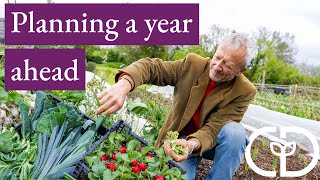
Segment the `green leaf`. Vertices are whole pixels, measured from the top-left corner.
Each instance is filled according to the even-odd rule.
[[[98,161],[99,160],[97,156],[86,156],[85,159],[86,164],[90,167],[92,167],[94,163]]]
[[[145,155],[151,151],[154,150],[154,147],[150,146],[146,146],[144,147],[143,148],[141,154],[144,155]]]
[[[127,151],[129,152],[133,152],[131,151],[137,150],[140,145],[140,144],[141,143],[136,140],[131,140],[127,145]]]
[[[64,177],[68,180],[77,180],[77,179],[70,175],[66,173],[64,173]]]
[[[99,178],[95,176],[95,173],[93,172],[89,172],[88,176],[90,180],[99,180]]]
[[[52,121],[50,123],[51,129],[52,129],[56,126],[58,125],[61,126],[65,120],[66,116],[66,115],[59,112],[52,112],[50,113],[51,115]]]
[[[155,159],[154,158],[146,157],[145,156],[145,161],[149,163],[154,163],[155,161]]]
[[[159,160],[158,162],[152,163],[147,164],[152,167],[158,167],[160,164]]]
[[[36,129],[37,131],[38,132],[42,134],[45,132],[48,132],[48,134],[51,134],[51,129],[52,129],[50,124],[51,122],[51,118],[52,120],[51,114],[47,114],[38,121]]]
[[[128,173],[123,173],[125,174],[122,174],[121,178],[124,179],[129,179],[132,175]]]
[[[7,99],[8,104],[9,103],[16,103],[17,104],[20,99],[21,101],[21,96],[18,92],[14,91],[9,91]]]
[[[129,157],[128,159],[128,154],[118,154],[117,152],[117,160],[118,158],[124,160],[122,161],[130,162]]]
[[[83,129],[87,129],[90,125],[94,123],[92,120],[88,120],[83,124],[82,128],[83,126]]]
[[[175,168],[171,168],[165,171],[164,175],[173,175],[175,177],[180,177],[181,176],[181,172],[178,168],[174,167]]]
[[[87,130],[80,138],[77,142],[76,144],[78,145],[81,144],[88,144],[89,142],[93,137],[95,133],[95,132],[91,130]]]
[[[66,114],[67,110],[68,111],[64,104],[59,105],[61,104],[59,104],[58,108],[60,113],[62,114]]]
[[[148,170],[147,173],[150,175],[148,176],[152,176],[152,177],[162,173],[159,171],[161,170],[155,169],[157,170],[151,171]]]
[[[103,180],[111,180],[115,179],[118,175],[118,172],[117,171],[113,172],[112,172],[108,169],[106,169],[103,173]]]
[[[32,121],[34,121],[39,118],[40,115],[43,110],[44,99],[46,98],[46,94],[41,91],[37,91],[36,94],[36,98],[34,111],[32,119]]]
[[[6,141],[0,141],[0,152],[7,153],[11,152],[12,151],[14,147],[13,148],[13,143],[11,139],[10,140],[10,136]],[[7,133],[10,134],[11,136],[11,133]]]
[[[115,144],[114,141],[115,136],[116,132],[112,132],[112,134],[111,132],[108,138],[109,140],[112,144]]]
[[[133,152],[128,152],[128,157],[130,160],[130,162],[134,160],[138,159],[143,156],[142,155],[142,154],[136,151],[131,151]]]
[[[3,103],[7,103],[7,100],[8,92],[3,89],[0,89],[0,96],[1,102],[3,100],[2,104]]]
[[[146,104],[141,102],[141,100],[142,99],[138,98],[133,101],[128,101],[127,107],[128,111],[137,115],[140,116],[148,112],[149,110]]]
[[[20,113],[22,120],[22,134],[23,138],[27,140],[31,140],[30,137],[32,133],[31,118],[28,114],[29,114],[29,108],[27,104],[22,101],[19,101],[18,103],[20,111]]]
[[[128,170],[129,165],[120,165],[118,168],[119,171],[122,172],[130,172],[129,168]]]
[[[111,171],[109,169],[105,169],[107,170],[104,170],[103,175],[103,180],[112,180],[111,175],[112,177]]]
[[[93,169],[91,170],[99,175],[102,176],[104,171],[106,168],[103,162],[99,161],[99,162],[93,165],[91,169]]]
[[[8,131],[6,132],[0,133],[0,142],[10,141],[9,140],[11,139],[12,135],[12,133]]]
[[[41,144],[38,144],[39,147],[40,145],[42,150],[37,156],[38,159],[39,157],[39,162],[37,168],[36,165],[33,169],[33,173],[32,177],[34,178],[38,178],[43,168],[43,167],[46,163],[44,159],[45,159],[45,154],[47,147],[48,135],[46,131],[42,136],[38,137],[41,138],[42,138]]]
[[[95,124],[96,124],[96,125],[95,129],[96,127],[95,131],[97,131],[102,124],[104,124],[105,120],[106,120],[104,116],[100,115],[99,115],[97,120]]]
[[[56,172],[51,174],[47,175],[45,179],[58,179],[62,178],[66,176],[66,174],[70,174],[74,171],[76,166],[71,166],[73,167],[69,167]],[[69,179],[73,180],[77,180],[75,178],[69,175]]]
[[[163,159],[167,158],[166,157],[164,150],[162,148],[158,148],[160,149],[155,150],[156,153],[159,158]]]
[[[122,142],[126,140],[127,139],[120,134],[116,133],[115,134],[115,139],[119,141],[120,142]]]

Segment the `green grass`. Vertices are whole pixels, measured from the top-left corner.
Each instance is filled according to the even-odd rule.
[[[104,80],[108,82],[111,85],[115,84],[114,78],[118,70],[118,68],[114,68],[110,67],[106,64],[96,64],[96,67],[95,74],[100,77]]]
[[[96,64],[96,67],[95,74],[100,77],[104,80],[108,82],[111,85],[115,84],[115,82],[114,78],[116,74],[117,73],[119,68],[115,68],[122,65],[122,63],[112,62],[111,63],[103,64]],[[144,89],[148,89],[153,85],[147,84],[146,85],[142,85],[137,88]]]
[[[127,65],[121,62],[108,62],[106,65],[109,67],[118,69],[121,68],[125,67]]]
[[[0,45],[0,55],[4,55],[4,51],[5,47],[4,45]]]

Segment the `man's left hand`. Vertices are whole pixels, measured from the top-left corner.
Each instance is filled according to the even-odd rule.
[[[180,154],[180,155],[175,153],[172,149],[170,144],[166,140],[164,143],[164,150],[167,156],[171,156],[176,162],[180,162],[183,161],[188,158],[188,156],[195,147],[193,147],[193,144],[195,143],[189,143],[187,140],[183,139],[177,139],[173,141],[177,144],[175,145],[179,145],[183,146],[186,152],[185,154]],[[193,142],[195,142],[194,140]]]

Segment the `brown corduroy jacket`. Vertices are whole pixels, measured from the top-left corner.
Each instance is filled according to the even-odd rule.
[[[134,85],[133,89],[142,84],[153,84],[161,86],[168,85],[174,86],[173,103],[172,107],[163,126],[160,131],[156,144],[157,148],[165,137],[166,133],[171,130],[180,132],[187,124],[191,119],[194,113],[198,107],[204,95],[210,80],[209,75],[209,69],[210,59],[189,53],[184,60],[172,61],[163,61],[157,58],[147,58],[139,60],[124,69],[120,70],[116,76],[116,82],[122,72],[129,74],[124,76]],[[206,151],[211,149],[215,146],[217,139],[217,134],[224,124],[233,121],[240,122],[250,102],[254,97],[256,93],[256,87],[242,74],[230,81],[220,83],[205,99],[201,108],[199,125],[200,129],[196,132],[187,136],[198,139],[201,143],[201,147],[197,152],[201,155]]]

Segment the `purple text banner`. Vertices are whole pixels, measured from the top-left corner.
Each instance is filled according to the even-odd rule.
[[[5,90],[85,90],[85,49],[5,49]]]
[[[199,4],[5,4],[5,43],[8,45],[199,45]]]

